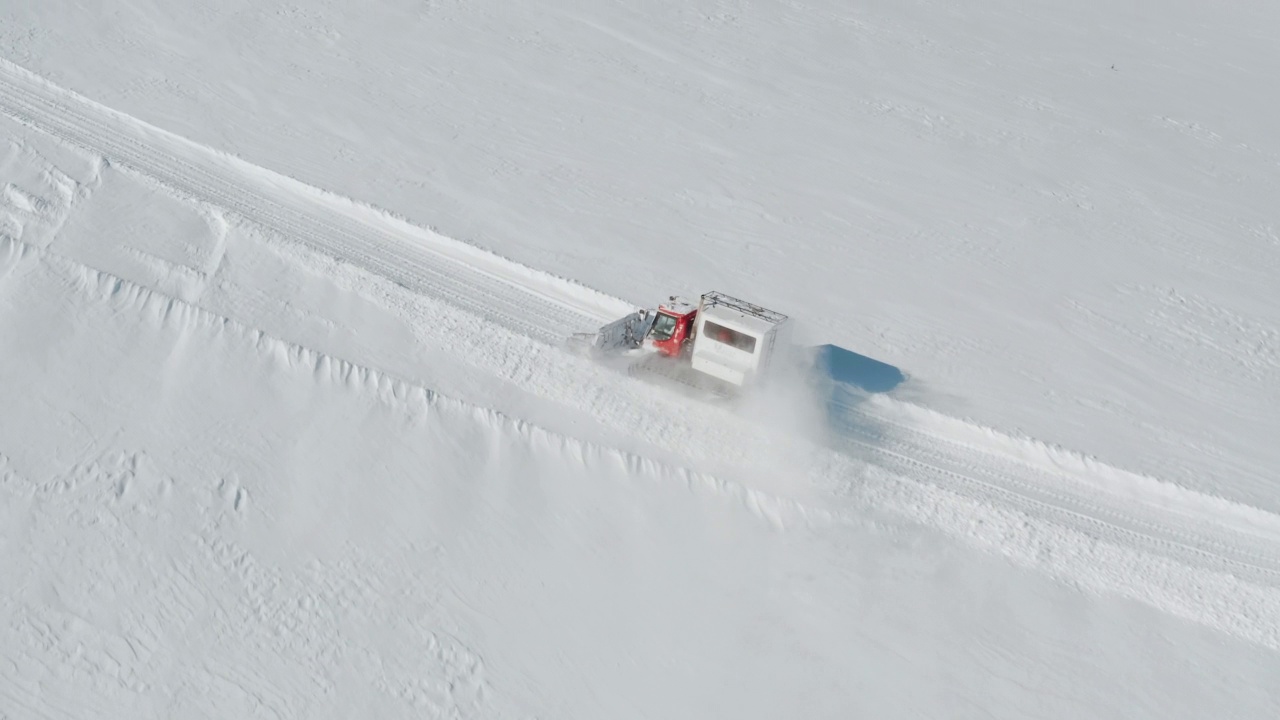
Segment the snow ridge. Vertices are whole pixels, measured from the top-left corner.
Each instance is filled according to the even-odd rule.
[[[750,488],[733,481],[554,432],[527,421],[443,395],[437,391],[383,371],[288,341],[224,316],[217,315],[181,299],[70,260],[55,253],[5,239],[0,241],[0,253],[31,259],[54,267],[76,285],[77,290],[108,304],[113,310],[141,315],[162,326],[185,332],[197,331],[235,334],[249,341],[273,367],[281,370],[311,372],[319,381],[337,384],[413,415],[435,412],[466,416],[505,435],[514,435],[540,447],[553,448],[578,464],[615,463],[637,475],[668,477],[694,491],[715,493],[750,510],[752,514],[779,530],[834,523],[838,516],[824,510]]]

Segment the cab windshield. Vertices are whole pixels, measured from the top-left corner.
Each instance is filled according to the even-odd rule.
[[[670,339],[674,334],[677,324],[677,318],[667,314],[659,312],[654,322],[651,334],[654,339],[660,341],[665,341]]]

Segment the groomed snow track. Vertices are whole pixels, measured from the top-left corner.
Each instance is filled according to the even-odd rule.
[[[856,427],[836,440],[836,446],[889,472],[996,506],[1015,508],[1020,512],[1076,530],[1098,540],[1138,549],[1201,568],[1228,573],[1253,582],[1280,588],[1280,564],[1274,532],[1274,516],[1251,508],[1241,508],[1258,519],[1264,531],[1257,535],[1203,507],[1190,508],[1190,513],[1144,503],[1127,503],[1120,497],[1102,493],[1073,480],[1070,476],[921,430],[859,404],[843,406]],[[1194,501],[1227,503],[1202,496]]]
[[[220,208],[288,239],[392,281],[415,292],[429,295],[539,340],[553,342],[564,336],[565,329],[592,330],[626,305],[587,290],[453,241],[384,213],[306,185],[164,131],[59,88],[9,62],[0,59],[0,110],[15,120],[151,178],[187,198]]]
[[[591,330],[631,309],[627,303],[441,236],[372,207],[323,191],[154,127],[58,87],[13,64],[0,60],[0,112],[20,123],[145,176],[189,200],[215,207],[323,254],[554,348],[571,332]],[[1093,541],[1153,555],[1249,584],[1267,596],[1252,631],[1238,633],[1266,645],[1280,648],[1280,637],[1266,615],[1280,606],[1280,516],[1110,468],[1101,473],[1082,462],[1079,471],[1057,471],[1048,463],[1028,463],[992,447],[960,441],[903,420],[898,412],[852,397],[836,408],[843,431],[832,440],[830,449],[853,462],[842,467],[866,463],[905,483],[924,483],[956,496],[1066,528]],[[841,480],[850,496],[862,491],[860,478]],[[1093,482],[1080,476],[1093,471]]]

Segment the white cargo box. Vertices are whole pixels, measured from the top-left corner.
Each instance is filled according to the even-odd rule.
[[[767,373],[780,340],[785,344],[790,326],[787,316],[718,292],[711,292],[702,296],[697,317],[691,361],[693,369],[734,385],[744,385]]]

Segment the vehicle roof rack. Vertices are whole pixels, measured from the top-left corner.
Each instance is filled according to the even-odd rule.
[[[735,310],[746,315],[758,318],[774,324],[779,324],[787,320],[788,316],[739,299],[718,291],[711,291],[702,296],[703,303],[708,306],[721,306]]]

